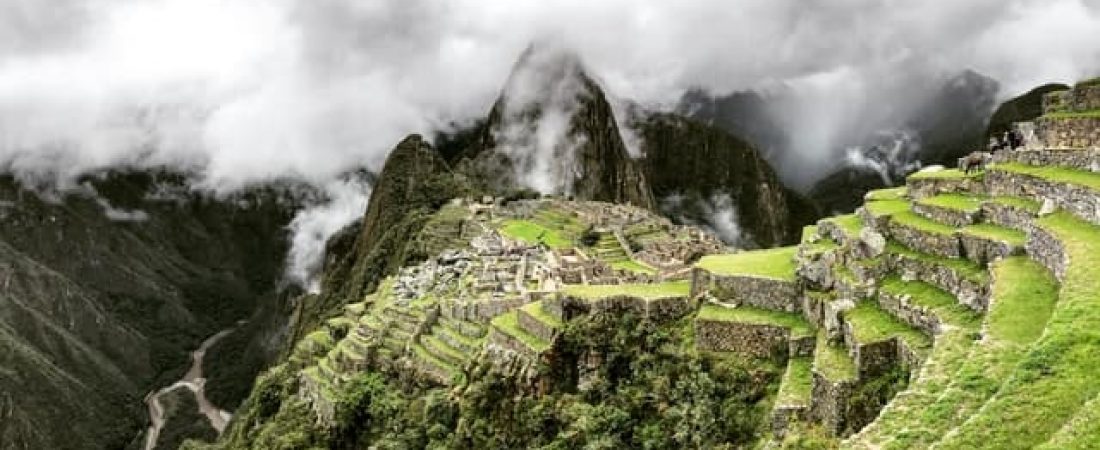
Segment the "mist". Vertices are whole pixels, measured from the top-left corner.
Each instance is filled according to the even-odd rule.
[[[430,133],[482,117],[499,94],[517,57],[533,41],[548,41],[573,50],[611,95],[657,111],[672,108],[687,89],[700,88],[715,94],[788,85],[810,99],[781,112],[798,132],[792,167],[819,167],[844,130],[926,95],[920,81],[971,69],[1000,81],[1002,99],[1049,81],[1071,82],[1100,72],[1100,4],[1083,0],[866,1],[810,2],[799,0],[580,1],[398,0],[235,0],[0,0],[0,167],[25,179],[63,184],[81,173],[104,168],[170,166],[198,174],[196,188],[226,193],[269,180],[291,178],[313,183],[344,203],[318,205],[295,226],[294,253],[304,259],[290,268],[294,280],[315,267],[323,240],[355,217],[366,194],[348,195],[336,185],[341,175],[357,168],[379,170],[388,151],[407,133]],[[534,148],[554,148],[555,127],[545,128]],[[553,189],[534,174],[529,176],[535,187]],[[116,214],[121,219],[137,220],[141,217]]]

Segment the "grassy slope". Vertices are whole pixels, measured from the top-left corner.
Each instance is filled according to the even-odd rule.
[[[790,281],[795,279],[795,269],[794,256],[797,251],[797,247],[782,247],[777,249],[762,250],[720,255],[709,255],[700,259],[695,266],[719,275],[736,275],[755,276]]]

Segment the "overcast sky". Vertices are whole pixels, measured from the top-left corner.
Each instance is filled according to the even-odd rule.
[[[549,39],[575,49],[612,95],[652,106],[669,105],[688,87],[700,86],[719,93],[786,82],[853,83],[861,76],[903,70],[952,73],[967,67],[1000,80],[1008,96],[1049,80],[1069,81],[1100,72],[1100,0],[944,0],[940,1],[864,0],[682,0],[446,0],[0,0],[0,162],[9,169],[64,172],[120,164],[176,163],[203,170],[212,186],[230,189],[243,183],[280,175],[298,175],[321,183],[360,163],[378,169],[385,154],[407,132],[427,132],[453,120],[466,120],[483,115],[500,89],[515,58],[532,39]],[[858,86],[845,95],[861,96]]]

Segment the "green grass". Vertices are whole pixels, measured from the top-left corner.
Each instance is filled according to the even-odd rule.
[[[897,296],[909,295],[911,303],[932,310],[942,322],[971,329],[977,329],[982,319],[980,315],[967,307],[961,305],[953,295],[933,285],[919,281],[905,281],[895,274],[886,278],[881,283],[879,291]]]
[[[813,240],[818,238],[818,225],[809,225],[804,227],[803,226],[800,242],[805,243]]]
[[[864,206],[871,215],[876,217],[891,216],[909,210],[910,205],[908,201],[901,199],[897,199],[893,200],[879,200],[869,201],[864,204]]]
[[[956,228],[926,218],[911,211],[905,211],[892,216],[892,220],[896,223],[903,226],[925,232],[942,235],[953,235],[956,230]]]
[[[926,263],[940,265],[949,268],[968,280],[984,285],[989,282],[989,274],[982,266],[977,263],[964,259],[947,258],[916,251],[908,248],[897,242],[889,241],[886,248],[887,252],[893,254],[900,255]]]
[[[457,376],[461,373],[458,369],[451,364],[433,354],[422,345],[420,344],[414,344],[412,347],[413,353],[420,359],[430,363],[446,371],[453,378]]]
[[[1013,246],[1022,247],[1026,244],[1026,233],[1021,231],[992,224],[983,223],[966,226],[958,231],[963,234],[975,236],[987,239],[1006,242]]]
[[[969,178],[976,179],[982,178],[980,173],[973,173],[969,175],[958,169],[943,169],[943,170],[928,172],[924,171],[918,172],[908,176],[907,180],[941,179],[955,179],[960,180]]]
[[[822,253],[836,249],[840,247],[836,242],[829,238],[820,238],[817,242],[811,243],[803,243],[799,246],[801,250],[807,253],[814,254]]]
[[[907,194],[907,186],[900,186],[898,187],[874,190],[870,191],[865,195],[864,199],[868,201],[879,200],[895,200],[904,199]]]
[[[425,347],[429,347],[437,354],[441,353],[460,361],[466,360],[467,355],[456,349],[437,337],[430,335],[420,335],[421,342]]]
[[[993,268],[999,281],[993,285],[993,298],[998,304],[996,308],[991,308],[987,318],[988,333],[996,339],[1016,344],[1028,344],[1039,338],[1052,311],[1059,287],[1052,274],[1039,264],[1026,257],[1020,256],[1007,258],[996,263]]]
[[[1042,116],[1041,118],[1048,119],[1065,119],[1088,118],[1100,118],[1100,109],[1094,109],[1096,110],[1080,111],[1061,111],[1049,113]]]
[[[491,325],[497,330],[518,340],[528,347],[535,351],[540,353],[550,349],[550,343],[538,337],[527,332],[519,325],[516,310],[508,313],[498,316],[491,321]]]
[[[1100,371],[1100,300],[1100,233],[1100,228],[1079,220],[1064,212],[1059,212],[1036,221],[1039,227],[1052,233],[1061,241],[1068,253],[1070,263],[1052,313],[1040,338],[1034,343],[994,397],[982,407],[981,412],[958,428],[958,433],[943,442],[945,448],[973,448],[977,446],[1003,448],[1028,448],[1044,443],[1064,426],[1082,406],[1100,393],[1100,385],[1095,378]],[[1040,319],[1025,315],[997,329],[1000,334],[1012,337],[1024,332],[1032,334],[1038,331]],[[1033,269],[1016,271],[1015,275],[1040,277],[1043,272]],[[1031,283],[1014,279],[1012,284],[1037,289],[1034,285],[1042,280],[1033,278]]]
[[[1034,166],[1016,163],[1006,163],[989,166],[991,170],[998,170],[1027,175],[1053,182],[1072,184],[1095,190],[1100,190],[1100,173],[1077,170],[1056,166]]]
[[[811,370],[812,360],[808,357],[789,358],[787,368],[782,378],[776,401],[776,405],[809,405],[812,389],[812,377]]]
[[[818,337],[814,357],[814,369],[823,376],[829,380],[834,382],[848,380],[854,380],[858,374],[853,360],[849,354],[846,347],[840,344],[829,343],[823,332]]]
[[[973,196],[955,193],[946,193],[922,199],[918,201],[919,204],[966,212],[978,212],[984,199],[980,197]]]
[[[1036,215],[1041,207],[1040,203],[1030,199],[1008,196],[991,197],[988,201],[1002,205],[1026,211]]]
[[[558,318],[548,313],[543,309],[541,301],[535,301],[523,306],[521,309],[526,313],[550,327],[560,329],[564,327],[564,323]]]
[[[760,325],[772,325],[791,329],[791,335],[797,337],[812,335],[812,329],[807,321],[799,313],[789,313],[744,306],[734,308],[711,304],[704,304],[697,316],[698,320],[733,322]]]
[[[795,267],[794,256],[797,251],[797,247],[791,246],[765,250],[751,251],[729,254],[703,256],[695,266],[718,275],[740,275],[762,277],[788,281],[795,281]]]
[[[825,222],[830,222],[838,226],[845,235],[852,238],[856,238],[858,237],[863,226],[862,218],[855,214],[849,214],[847,215],[837,216],[822,220]]]
[[[930,338],[918,330],[900,321],[883,310],[876,303],[869,301],[859,301],[854,308],[844,313],[845,320],[851,324],[856,341],[860,343],[868,343],[881,341],[894,337],[898,337],[907,343],[912,350],[919,351],[930,347],[932,343]]]
[[[690,295],[691,286],[689,281],[676,281],[672,282],[645,284],[599,285],[567,285],[561,290],[563,294],[577,298],[595,300],[616,296],[629,296],[648,300],[671,297],[685,297]]]
[[[523,220],[514,220],[510,219],[503,222],[501,226],[500,231],[503,235],[532,244],[544,243],[551,248],[560,249],[573,247],[574,243],[573,240],[560,230],[551,229],[531,221]]]
[[[628,260],[622,261],[618,261],[610,263],[610,266],[614,268],[638,273],[651,274],[656,274],[657,270],[645,264],[635,260]]]

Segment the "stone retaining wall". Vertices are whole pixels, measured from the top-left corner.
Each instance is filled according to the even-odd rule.
[[[1087,171],[1100,171],[1100,149],[1062,150],[1038,149],[1019,149],[1014,151],[1004,151],[995,153],[993,159],[994,163],[1006,163],[1015,162],[1028,165],[1039,166],[1062,166]]]
[[[533,317],[522,308],[517,310],[517,318],[519,326],[531,334],[536,336],[548,342],[553,340],[560,331],[546,324],[537,318]]]
[[[915,201],[945,193],[960,193],[983,194],[986,189],[980,179],[966,178],[920,178],[907,180],[908,194],[911,199]]]
[[[987,171],[986,178],[992,195],[1005,195],[1037,199],[1051,199],[1057,206],[1066,210],[1085,221],[1100,225],[1100,192],[1081,186],[1065,183],[1054,183],[1027,175],[1004,171],[993,170]]]
[[[980,211],[970,212],[951,208],[947,208],[916,202],[912,204],[912,210],[917,214],[934,221],[950,225],[956,227],[963,227],[974,223],[978,221]]]
[[[884,292],[880,292],[878,298],[878,304],[891,315],[908,324],[925,332],[926,334],[933,335],[940,334],[942,323],[938,316],[932,311],[919,305],[913,304],[910,300],[912,299],[907,295],[898,295]]]
[[[509,312],[525,304],[525,300],[521,298],[507,298],[505,299],[493,299],[480,301],[462,302],[451,302],[441,305],[441,313],[446,317],[457,320],[464,320],[474,322],[486,323],[495,317]]]
[[[497,347],[498,349],[507,351],[527,358],[536,359],[539,357],[539,353],[525,344],[521,341],[491,326],[488,336],[488,343],[487,347]]]
[[[1100,148],[1100,117],[1081,117],[1059,118],[1041,117],[1036,120],[1038,137],[1050,148],[1072,148],[1077,149]]]
[[[772,433],[775,439],[780,440],[784,438],[791,424],[794,422],[804,421],[809,415],[809,408],[804,405],[778,405],[773,408],[771,421]]]
[[[968,279],[949,267],[921,260],[904,255],[890,254],[887,258],[887,263],[905,280],[919,280],[936,286],[952,294],[963,304],[976,311],[984,312],[988,306],[990,291],[989,286],[974,282]]]
[[[962,248],[956,235],[944,235],[913,228],[891,221],[886,234],[906,247],[926,253],[949,258],[959,258],[963,257]]]
[[[1022,253],[1023,249],[1012,245],[1007,242],[961,233],[958,236],[967,259],[978,263],[983,264],[1002,258]]]
[[[470,344],[465,341],[456,338],[450,333],[443,332],[434,334],[440,340],[452,347],[466,354],[472,354],[477,352],[480,346],[475,346]]]
[[[799,290],[795,282],[768,278],[747,276],[722,276],[711,274],[710,279],[709,290],[712,296],[724,303],[736,306],[747,305],[770,310],[792,312],[798,309]]]
[[[802,311],[803,316],[812,324],[818,328],[824,327],[825,307],[829,298],[823,295],[812,295],[809,291],[805,291],[801,297]]]
[[[825,430],[834,435],[841,435],[848,427],[849,409],[849,402],[854,390],[854,382],[849,380],[837,381],[830,380],[815,370],[813,374],[811,404],[809,414],[812,419],[820,423]]]
[[[733,352],[753,357],[766,358],[789,351],[790,330],[784,327],[769,325],[722,321],[715,321],[695,319],[696,346],[699,350],[708,351]]]
[[[834,278],[833,268],[837,261],[837,250],[833,250],[817,253],[804,252],[800,249],[796,257],[796,275],[813,289],[826,290],[832,288],[834,282]]]
[[[788,354],[790,358],[799,357],[808,357],[813,356],[815,350],[817,341],[816,336],[812,335],[806,335],[808,336],[790,337],[788,344]]]
[[[562,294],[556,297],[543,300],[543,308],[547,313],[564,321],[586,314],[601,314],[606,313],[617,314],[629,312],[656,323],[663,323],[679,319],[694,309],[692,302],[688,297],[676,296],[647,299],[626,295],[618,295],[595,299],[578,298]]]
[[[1042,265],[1052,272],[1060,283],[1064,278],[1066,269],[1069,264],[1068,256],[1065,251],[1061,242],[1052,234],[1046,230],[1040,227],[1035,227],[1029,232],[1026,246],[1029,257]]]
[[[452,381],[452,373],[446,370],[429,361],[423,359],[414,353],[411,358],[406,358],[407,370],[416,375],[419,380],[425,381],[440,386],[449,386]]]
[[[985,202],[982,206],[982,215],[986,221],[993,224],[1026,232],[1034,226],[1034,216],[1029,211],[1019,208],[994,202]]]

